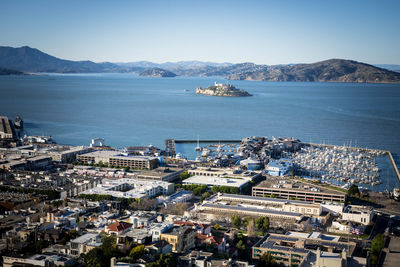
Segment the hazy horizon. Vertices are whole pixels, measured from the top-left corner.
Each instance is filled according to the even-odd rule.
[[[147,1],[143,2],[121,1],[117,4],[106,1],[80,1],[56,2],[48,0],[30,1],[0,1],[0,33],[2,37],[0,45],[18,47],[27,45],[59,58],[71,60],[90,60],[96,62],[110,62],[125,63],[143,61],[158,63],[186,61],[199,61],[239,63],[250,62],[269,65],[284,64],[310,63],[334,58],[349,59],[370,64],[400,64],[399,36],[400,20],[398,14],[400,10],[400,3],[396,1],[367,2],[363,1],[338,1],[332,2],[310,1],[302,3],[295,1],[278,2],[272,1],[217,1],[188,2],[184,1]]]

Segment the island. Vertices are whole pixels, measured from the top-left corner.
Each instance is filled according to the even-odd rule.
[[[140,76],[157,77],[174,77],[178,76],[174,73],[170,71],[160,68],[150,68],[152,69],[148,69],[139,74]]]
[[[206,88],[204,88],[200,87],[196,88],[196,94],[200,94],[214,96],[237,97],[242,97],[253,96],[246,91],[235,88],[233,85],[227,84],[223,84],[215,82],[214,86],[210,86]]]
[[[3,68],[0,68],[0,75],[22,75],[25,73],[16,70]]]

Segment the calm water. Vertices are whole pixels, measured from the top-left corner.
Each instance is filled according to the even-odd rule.
[[[163,148],[165,138],[186,139],[213,139],[241,139],[246,136],[293,136],[303,141],[342,145],[351,141],[352,145],[390,150],[395,153],[400,154],[400,85],[384,84],[301,83],[283,83],[240,81],[230,81],[237,87],[246,90],[255,96],[246,98],[227,98],[203,96],[194,94],[195,87],[211,85],[214,81],[224,82],[223,78],[145,78],[127,74],[94,74],[90,75],[7,76],[0,77],[0,113],[12,117],[18,114],[24,119],[26,128],[29,134],[51,135],[58,143],[77,145],[88,144],[93,137],[103,137],[108,145],[123,147],[130,145],[152,144]]]

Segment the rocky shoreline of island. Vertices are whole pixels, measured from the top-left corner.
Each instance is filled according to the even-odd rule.
[[[214,86],[210,86],[206,88],[198,87],[196,89],[196,94],[199,94],[213,96],[234,97],[245,97],[252,96],[251,94],[244,90],[238,89],[233,86],[233,85],[228,84],[224,84],[216,83],[215,81]]]

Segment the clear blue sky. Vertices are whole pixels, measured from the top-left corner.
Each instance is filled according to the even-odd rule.
[[[129,62],[143,60],[158,62],[188,60],[196,60],[220,62],[251,62],[269,64],[312,62],[332,58],[352,59],[373,64],[383,63],[400,64],[400,1],[347,0],[289,1],[282,0],[268,1],[189,1],[153,1],[149,0],[133,1],[98,1],[68,0],[63,1],[1,0],[0,5],[0,45],[19,47],[25,45],[37,48],[52,55],[66,59],[120,62]]]

